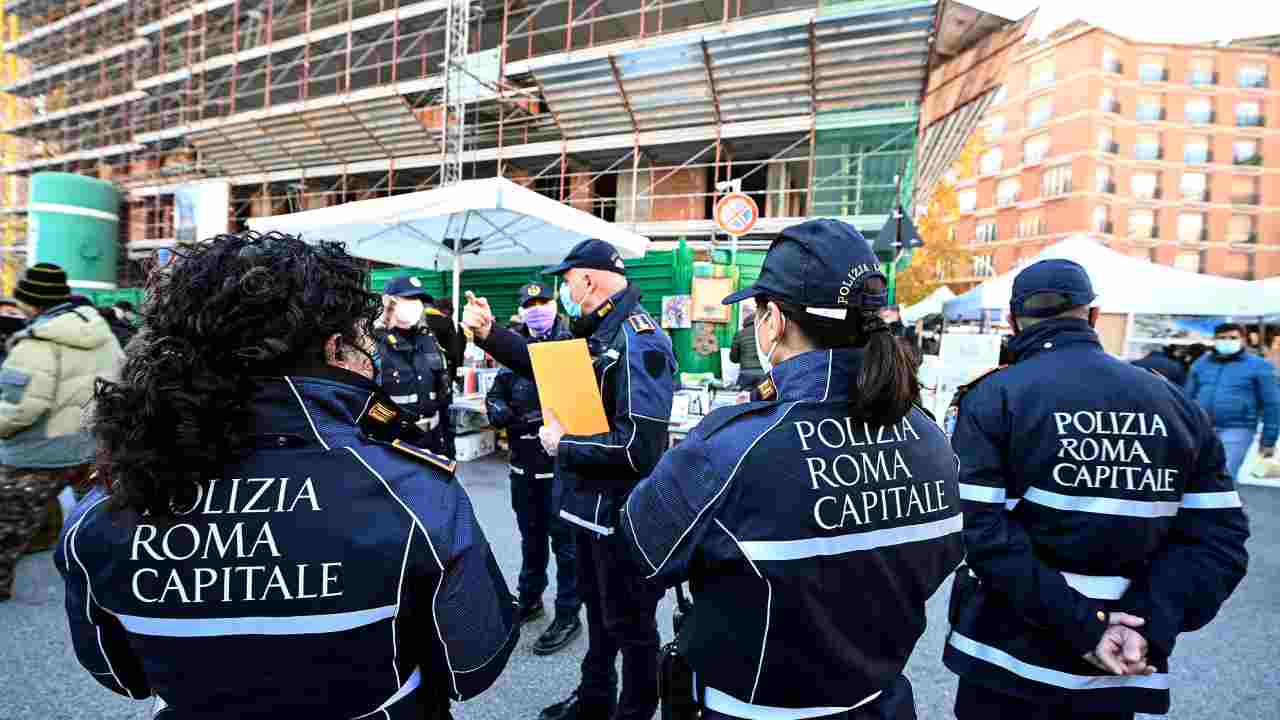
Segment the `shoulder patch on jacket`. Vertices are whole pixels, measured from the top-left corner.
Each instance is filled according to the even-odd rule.
[[[629,317],[628,321],[636,333],[651,333],[656,331],[656,326],[649,316],[642,314],[636,314]]]
[[[757,411],[778,406],[776,402],[756,401],[717,409],[706,416],[696,428],[698,435],[705,439],[726,427],[735,420]]]
[[[408,444],[397,439],[386,444],[406,455],[435,466],[452,476],[456,468],[456,461],[444,456],[436,454],[423,448]]]
[[[774,400],[777,395],[777,390],[771,375],[768,375],[757,384],[755,390],[761,400],[768,401]]]
[[[956,427],[960,405],[965,395],[987,378],[1003,370],[1009,366],[1003,365],[991,369],[979,375],[969,382],[959,386],[954,394],[946,412],[943,428],[948,437],[952,436]]]

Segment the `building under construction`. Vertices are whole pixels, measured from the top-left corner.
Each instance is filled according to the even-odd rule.
[[[4,7],[4,206],[6,255],[21,255],[27,175],[50,170],[93,176],[116,184],[122,195],[118,227],[121,256],[137,260],[175,242],[174,191],[192,181],[221,180],[231,185],[227,228],[240,229],[248,219],[439,186],[447,130],[461,138],[464,178],[502,176],[660,241],[715,242],[712,210],[719,188],[734,180],[757,201],[762,216],[745,242],[766,241],[781,228],[809,216],[839,217],[873,233],[900,202],[909,206],[916,167],[949,165],[945,157],[926,159],[916,148],[930,71],[948,58],[983,42],[1010,23],[957,3],[902,0],[506,0],[314,0],[8,0]],[[465,63],[448,64],[450,4],[465,20]],[[944,156],[978,119],[973,112],[955,114],[937,145]],[[138,263],[123,262],[120,283],[137,284]],[[453,102],[444,99],[446,67],[453,73]]]

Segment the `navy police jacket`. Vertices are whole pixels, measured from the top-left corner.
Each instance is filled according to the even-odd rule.
[[[958,573],[951,604],[952,629],[943,660],[965,681],[1042,704],[1065,704],[1077,712],[1165,713],[1169,705],[1168,661],[1178,634],[1207,625],[1245,574],[1247,523],[1219,442],[1203,412],[1163,377],[1109,356],[1084,320],[1056,319],[1042,322],[1015,337],[1010,346],[1017,363],[980,380],[961,400],[952,444],[960,458],[968,569]],[[1099,642],[1109,611],[1126,611],[1147,620],[1140,632],[1150,643],[1149,657],[1159,671],[1153,676],[1107,676],[1082,659]]]
[[[497,375],[486,397],[487,416],[491,424],[498,428],[507,428],[511,453],[511,475],[533,479],[549,479],[553,476],[554,460],[543,449],[538,432],[542,425],[541,407],[537,387],[534,381],[503,368]],[[558,318],[545,336],[528,338],[530,343],[571,339],[571,335],[562,319]]]
[[[602,536],[614,534],[618,510],[627,493],[654,468],[667,446],[669,421],[676,385],[676,363],[671,341],[640,304],[640,291],[632,285],[577,322],[574,335],[586,336],[610,431],[592,436],[565,436],[560,443],[555,465],[557,480],[563,483],[565,495],[560,515],[565,520]],[[513,372],[533,379],[526,338],[496,326],[480,346]]]
[[[450,372],[443,350],[431,330],[423,324],[412,329],[380,328],[374,331],[380,363],[380,384],[398,405],[424,418],[434,418],[443,409],[446,413],[451,396]]]
[[[774,716],[770,708],[822,710],[829,715],[870,702],[894,684],[926,626],[925,602],[962,560],[961,515],[957,486],[957,461],[940,428],[918,407],[893,426],[877,427],[851,416],[850,401],[862,356],[859,348],[807,352],[777,365],[761,385],[767,400],[717,410],[708,415],[628,497],[621,519],[622,532],[637,562],[651,579],[669,586],[689,580],[695,607],[678,640],[705,690],[706,707],[738,717]]]
[[[227,466],[198,491],[195,503],[168,520],[108,509],[102,489],[87,495],[66,523],[54,560],[66,583],[66,605],[75,652],[81,664],[107,689],[137,699],[156,697],[162,719],[187,720],[297,717],[342,719],[435,717],[452,700],[470,699],[490,686],[502,671],[518,637],[513,602],[465,492],[453,477],[452,462],[401,443],[375,441],[356,427],[393,414],[360,376],[335,370],[330,378],[293,376],[263,379],[251,407],[252,452]]]

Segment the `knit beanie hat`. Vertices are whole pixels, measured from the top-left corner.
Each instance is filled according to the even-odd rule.
[[[47,309],[69,302],[71,293],[65,271],[57,265],[50,263],[39,263],[27,269],[19,283],[14,295],[16,300],[42,310]]]

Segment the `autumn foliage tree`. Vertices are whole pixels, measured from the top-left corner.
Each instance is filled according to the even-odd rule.
[[[938,181],[929,199],[925,213],[917,219],[916,225],[924,246],[915,251],[909,267],[898,273],[896,295],[899,303],[906,306],[919,302],[944,283],[944,279],[971,274],[973,254],[967,242],[960,239],[951,229],[959,218],[958,197],[954,183],[976,174],[976,160],[982,149],[978,133],[974,133],[949,174]]]

